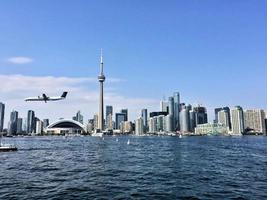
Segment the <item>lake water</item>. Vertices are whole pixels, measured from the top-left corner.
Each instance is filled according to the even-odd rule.
[[[0,153],[0,199],[267,199],[267,137],[263,136],[229,137],[186,137],[182,138],[174,137],[121,137],[96,138],[92,137],[42,137],[6,138],[4,142],[15,144],[19,147],[19,152]],[[126,145],[129,138],[130,144]]]

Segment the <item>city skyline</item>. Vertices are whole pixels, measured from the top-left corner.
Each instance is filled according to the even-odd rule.
[[[52,122],[61,117],[71,118],[77,110],[81,110],[87,120],[97,111],[99,94],[97,81],[99,51],[102,47],[105,52],[106,74],[110,77],[106,80],[105,89],[105,105],[113,105],[115,114],[123,108],[128,108],[130,120],[134,121],[139,115],[141,109],[146,108],[150,111],[159,110],[159,101],[173,91],[179,91],[182,95],[181,102],[199,103],[208,108],[209,118],[214,119],[213,108],[225,106],[233,107],[240,104],[243,108],[260,108],[267,110],[265,100],[267,96],[262,91],[267,70],[265,66],[266,59],[263,53],[267,50],[265,45],[266,37],[265,16],[267,6],[265,1],[240,3],[236,2],[231,2],[231,11],[228,4],[221,2],[190,3],[171,1],[167,4],[159,1],[149,2],[142,1],[113,3],[108,1],[88,2],[84,1],[64,3],[64,7],[59,9],[61,2],[53,2],[54,8],[50,7],[52,1],[37,3],[33,1],[21,3],[17,2],[18,7],[7,1],[0,3],[0,27],[2,31],[0,41],[0,77],[1,83],[0,92],[1,96],[0,101],[6,104],[6,120],[13,109],[25,114],[29,110],[33,110],[42,118],[50,118]],[[23,98],[42,94],[44,92],[52,95],[65,90],[70,90],[70,95],[65,102],[48,104],[30,103],[23,102]],[[257,75],[257,79],[251,80],[252,75]],[[99,10],[103,11],[99,17]],[[244,17],[249,14],[251,18]]]

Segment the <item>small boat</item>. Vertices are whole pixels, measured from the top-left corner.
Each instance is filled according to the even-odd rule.
[[[116,138],[116,142],[118,142],[118,138]]]
[[[130,143],[130,140],[128,138],[127,145],[131,144]]]
[[[90,136],[97,137],[103,137],[103,133],[101,132],[97,132],[95,133],[94,133]]]
[[[182,136],[183,135],[179,134],[179,138],[182,138]]]
[[[17,147],[11,145],[7,145],[3,146],[1,144],[0,148],[0,152],[6,152],[13,151],[17,151],[18,150]]]
[[[12,145],[4,145],[2,142],[2,136],[0,136],[0,152],[3,152],[16,151],[18,150],[17,147],[16,147]]]

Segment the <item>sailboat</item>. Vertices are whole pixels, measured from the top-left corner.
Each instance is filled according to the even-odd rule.
[[[16,151],[18,150],[17,147],[16,147],[12,145],[4,145],[2,142],[2,135],[0,135],[0,152]]]

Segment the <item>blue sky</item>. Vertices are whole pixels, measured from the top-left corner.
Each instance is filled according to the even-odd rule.
[[[133,110],[132,118],[137,117],[140,105],[135,107],[134,103],[146,102],[143,107],[149,106],[153,109],[158,109],[158,103],[165,94],[166,98],[175,91],[180,91],[183,102],[192,103],[200,103],[206,106],[211,110],[215,107],[240,105],[245,108],[262,108],[267,109],[265,87],[267,69],[266,65],[267,61],[267,1],[251,1],[241,0],[229,1],[169,0],[165,1],[161,0],[100,0],[96,1],[84,0],[38,0],[8,0],[0,2],[0,72],[5,78],[19,75],[29,78],[40,77],[65,77],[77,79],[84,77],[96,77],[98,73],[100,47],[104,50],[105,73],[107,77],[119,80],[106,83],[106,89],[113,95],[122,97],[133,104],[128,106]],[[0,95],[0,100],[11,106],[7,109],[39,108],[18,101],[24,95],[17,95],[18,88],[8,92],[2,91]],[[97,91],[97,83],[90,81],[87,86],[80,82],[79,87],[89,94]],[[16,57],[25,57],[31,59],[21,64],[7,60]],[[116,102],[116,107],[125,107],[129,104]],[[85,111],[89,118],[94,109],[89,109]],[[47,113],[43,113],[41,117],[49,117]],[[68,103],[72,104],[71,95]],[[95,108],[96,100],[91,106]],[[60,92],[61,87],[54,91]],[[112,103],[108,98],[106,103]]]

